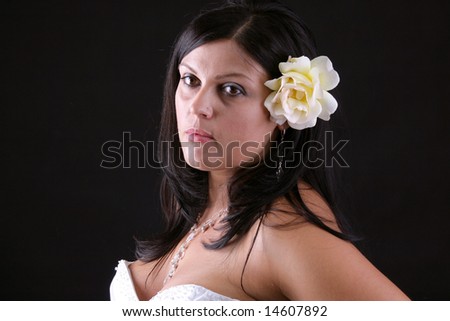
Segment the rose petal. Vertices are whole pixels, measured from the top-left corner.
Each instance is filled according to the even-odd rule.
[[[311,61],[311,69],[317,69],[313,71],[318,73],[319,79],[323,90],[330,90],[336,87],[340,80],[338,73],[333,69],[333,65],[329,58],[325,56],[319,56]]]
[[[292,58],[287,62],[283,62],[279,64],[279,70],[280,70],[282,74],[284,74],[290,71],[295,71],[301,73],[306,73],[310,70],[311,66],[311,62],[308,57],[304,56],[297,58]]]
[[[283,77],[287,77],[285,78],[291,81],[289,81],[290,83],[303,84],[308,86],[312,86],[312,79],[306,74],[299,73],[297,72],[291,71],[286,73],[285,73]]]
[[[267,87],[272,90],[277,90],[279,89],[281,85],[281,77],[279,78],[278,78],[266,81],[264,84]]]
[[[335,98],[329,93],[325,91],[324,90],[322,99],[319,100],[321,105],[322,105],[322,110],[318,117],[322,119],[327,121],[330,119],[330,115],[334,113],[336,111],[338,104]]]
[[[320,74],[320,81],[323,89],[328,91],[333,89],[337,86],[340,81],[340,78],[338,74],[335,70],[331,70],[333,71],[328,71],[330,72]]]
[[[309,118],[317,118],[320,113],[321,115],[322,110],[322,106],[320,102],[321,101],[315,100],[317,101],[309,102],[308,101],[309,109]]]
[[[322,90],[319,83],[316,83],[313,89],[309,91],[307,96],[306,97],[309,103],[314,104],[316,100],[320,99],[322,96]]]
[[[289,126],[293,128],[298,130],[302,130],[306,128],[314,127],[316,124],[316,120],[315,118],[311,120],[303,123],[292,123],[288,121]]]
[[[333,69],[331,60],[326,56],[319,56],[311,60],[311,68],[318,68],[323,71],[333,70],[331,69]]]
[[[264,106],[269,109],[272,108],[273,102],[273,98],[275,97],[276,93],[277,92],[271,92],[266,98],[264,102]]]

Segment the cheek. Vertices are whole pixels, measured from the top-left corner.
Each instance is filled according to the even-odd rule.
[[[184,109],[186,104],[182,98],[179,88],[177,88],[177,90],[175,94],[175,107],[177,123],[179,130],[181,126],[180,126],[185,118],[184,115]]]
[[[231,150],[227,148],[227,157],[231,157],[233,165],[238,166],[240,162],[248,162],[252,163],[259,158],[263,157],[269,142],[277,125],[273,122],[271,122],[268,115],[266,116],[263,112],[259,113],[255,111],[255,112],[248,114],[246,113],[237,115],[233,120],[228,120],[224,127],[228,128],[222,142],[226,147],[232,142],[239,142],[237,147]]]
[[[181,95],[179,87],[177,87],[177,89],[175,93],[175,106],[177,114],[178,114],[179,111],[181,106],[181,100],[182,102],[180,95]]]
[[[259,106],[256,108],[249,109],[234,119],[231,125],[234,127],[236,134],[240,133],[244,137],[248,140],[260,142],[265,141],[266,135],[274,131],[277,125],[271,121],[269,113],[264,106]]]

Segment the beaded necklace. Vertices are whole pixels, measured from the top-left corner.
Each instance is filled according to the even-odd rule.
[[[218,219],[225,215],[228,211],[227,209],[223,209],[218,212],[218,214],[211,218],[207,220],[202,224],[199,227],[197,222],[192,226],[188,235],[186,239],[182,244],[179,249],[174,255],[170,263],[170,268],[168,273],[162,284],[166,284],[173,276],[178,267],[180,261],[184,256],[186,251],[190,244],[200,232],[205,233],[210,227],[214,226]]]

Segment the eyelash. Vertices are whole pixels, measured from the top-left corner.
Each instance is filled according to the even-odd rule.
[[[246,93],[244,89],[240,86],[236,84],[232,83],[226,83],[221,87],[222,89],[227,95],[235,97],[235,96],[246,95]],[[228,92],[227,92],[225,88],[231,88],[232,90],[236,90],[239,92],[236,94],[231,94]]]
[[[186,74],[185,76],[181,77],[181,79],[185,85],[189,86],[190,87],[194,87],[197,85],[193,85],[192,82],[197,81],[198,83],[198,79],[194,76],[190,74]],[[191,80],[191,83],[189,83],[185,80]]]
[[[246,93],[243,87],[235,83],[225,83],[220,87],[221,91],[225,93],[225,95],[232,97],[234,97],[242,95],[246,95]],[[186,86],[191,87],[195,87],[199,86],[200,81],[194,76],[190,74],[187,74],[180,78]],[[231,94],[226,88],[231,88],[229,89],[237,91],[239,92],[235,94]]]

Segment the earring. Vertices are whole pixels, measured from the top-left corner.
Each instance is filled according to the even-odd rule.
[[[281,149],[281,145],[283,144],[284,140],[285,133],[285,129],[284,128],[281,132],[281,137],[280,142],[278,147],[278,151],[279,159],[278,166],[276,172],[276,177],[278,182],[283,172],[283,171],[282,167],[284,158],[284,153],[282,154],[280,153]]]

